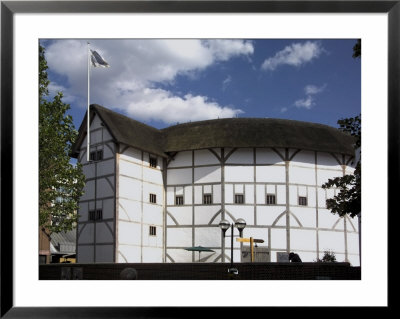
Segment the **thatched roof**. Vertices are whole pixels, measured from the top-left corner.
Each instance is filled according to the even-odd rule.
[[[327,125],[299,121],[267,118],[233,118],[210,120],[180,124],[159,130],[107,109],[98,105],[91,105],[91,111],[97,113],[110,131],[115,141],[158,155],[166,157],[168,153],[180,151],[220,147],[263,147],[290,148],[354,155],[353,137]],[[74,147],[76,157],[86,132],[86,116],[79,130],[79,138]]]

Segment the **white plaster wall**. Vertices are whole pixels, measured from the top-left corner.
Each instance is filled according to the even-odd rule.
[[[156,199],[157,205],[163,205],[163,187],[159,185],[151,184],[152,183],[143,182],[142,186],[143,188],[143,200],[145,203],[149,203],[150,201],[150,194],[154,194],[156,195]]]
[[[84,165],[82,168],[83,174],[85,175],[86,179],[90,179],[95,177],[95,165]]]
[[[257,150],[256,148],[256,163],[259,164],[284,164],[284,162],[278,154],[271,149],[258,148]]]
[[[245,188],[245,203],[248,204],[254,204],[254,185],[250,185],[246,184],[244,188]]]
[[[163,257],[163,253],[162,249],[158,248],[150,247],[145,247],[147,248],[143,249],[143,262],[146,263],[154,263],[161,262]]]
[[[114,241],[114,237],[112,232],[114,228],[114,223],[112,222],[97,222],[96,225],[96,243],[113,243]]]
[[[234,196],[233,189],[233,184],[225,184],[225,202],[226,204],[230,204],[233,203]]]
[[[168,168],[179,167],[192,166],[192,152],[190,151],[185,151],[183,152],[178,152],[174,158],[175,159],[171,160],[168,166]]]
[[[280,183],[286,183],[285,166],[257,166],[256,169],[256,181],[259,182],[267,182],[271,183],[275,182]]]
[[[210,223],[212,219],[215,215],[220,209],[221,208],[219,205],[215,206],[210,206],[206,205],[208,206],[196,206],[195,209],[195,225],[206,225]],[[219,224],[220,218],[217,217],[218,221]]]
[[[196,167],[194,170],[194,182],[197,183],[207,183],[220,182],[221,180],[221,170],[220,166],[212,166],[208,167]]]
[[[251,166],[225,166],[225,181],[228,182],[253,182],[254,180],[254,168]]]
[[[140,150],[129,147],[129,148],[125,150],[121,153],[119,154],[120,160],[120,161],[123,160],[128,161],[141,165],[142,163],[142,153]],[[124,148],[124,145],[121,145],[121,152]]]
[[[96,245],[96,261],[97,263],[108,262],[113,262],[114,249],[113,245]]]
[[[212,186],[213,196],[213,203],[218,204],[222,203],[221,202],[221,185],[214,185]]]
[[[145,167],[144,169],[143,167],[143,180],[145,181],[149,181],[156,184],[163,185],[162,171],[159,170],[154,168],[149,168]]]
[[[308,168],[310,168],[314,169],[315,167],[315,153],[312,151],[301,150],[301,151],[296,154],[292,159],[293,160],[291,161],[296,163],[296,165]]]
[[[271,249],[279,249],[283,251],[287,250],[286,249],[286,229],[276,229],[272,228],[271,231]]]
[[[119,197],[123,197],[128,198],[132,200],[141,201],[141,192],[142,186],[140,181],[120,175],[119,178]]]
[[[279,204],[286,204],[286,186],[284,185],[277,185],[277,190],[276,203]]]
[[[341,170],[324,170],[318,169],[317,178],[318,185],[321,185],[327,182],[329,180],[327,179],[332,179],[336,177],[340,177],[344,175],[343,174]]]
[[[193,200],[192,197],[192,187],[190,186],[185,186],[184,189],[184,204],[187,205],[192,205]]]
[[[162,226],[163,222],[163,207],[157,205],[144,203],[143,206],[143,223],[149,224],[153,224]]]
[[[226,163],[229,164],[254,164],[254,160],[253,149],[249,148],[239,148],[233,152],[227,160]]]
[[[191,184],[192,182],[192,168],[174,169],[170,169],[170,167],[167,171],[167,175],[168,185],[174,185]]]
[[[145,225],[144,226],[143,247],[144,247],[143,252],[149,247],[156,248],[157,248],[162,251],[163,250],[159,249],[163,247],[163,231],[162,226],[159,226],[151,225],[156,227],[156,236],[150,236],[149,233],[149,229],[150,225]]]
[[[331,154],[322,152],[318,152],[317,155],[317,161],[318,169],[330,169],[341,170],[341,166],[337,161]],[[338,158],[341,159],[341,157],[339,154]]]
[[[115,208],[114,199],[105,199],[107,200],[102,200],[103,218],[104,219],[114,218],[114,212]]]
[[[97,198],[108,197],[114,196],[114,177],[107,177],[103,178],[97,178],[96,182],[97,184]]]
[[[303,227],[316,227],[316,213],[315,209],[310,208],[296,207],[291,207],[291,211],[297,218]]]
[[[94,185],[95,183],[95,181],[93,180],[86,182],[84,187],[83,190],[84,194],[81,196],[80,201],[84,201],[94,199],[95,195],[94,193],[95,189]]]
[[[253,206],[235,205],[226,205],[226,209],[230,214],[234,216],[235,219],[242,218],[248,223],[246,224],[253,225],[254,223],[254,208]]]
[[[196,150],[194,153],[194,162],[195,166],[202,165],[212,165],[214,164],[219,165],[220,163],[217,157],[210,151],[206,149],[207,150]]]
[[[313,168],[306,168],[302,167],[294,166],[294,164],[290,164],[289,167],[289,183],[298,184],[316,185],[315,184],[315,169]]]
[[[94,256],[94,246],[79,246],[77,250],[77,262],[82,263],[91,263],[95,260],[93,260]]]
[[[332,231],[324,231],[320,230],[319,233],[319,248],[322,252],[326,250],[332,250],[339,253],[344,253],[344,234],[342,231],[338,232]]]
[[[192,230],[191,226],[186,228],[167,228],[167,232],[168,246],[185,247],[191,247],[192,245]]]
[[[118,247],[118,253],[117,255],[118,261],[116,262],[121,263],[137,263],[141,262],[141,247],[139,246],[135,246],[120,244]]]
[[[195,186],[194,189],[194,196],[195,204],[201,204],[203,203],[203,199],[202,186]]]
[[[347,240],[348,246],[347,244],[348,253],[357,255],[359,251],[359,234],[357,233],[347,233]]]
[[[129,162],[120,158],[119,165],[119,174],[122,175],[123,175],[137,179],[142,179],[142,168],[140,165]]]
[[[92,223],[89,223],[85,224],[78,224],[78,236],[79,244],[89,244],[94,242],[94,224]]]
[[[270,205],[272,206],[258,206],[257,209],[257,224],[260,225],[271,225],[275,222],[279,215],[283,213],[284,212],[286,208],[281,206],[274,206]]]
[[[141,213],[142,209],[141,206],[141,202],[120,198],[118,202],[119,204],[119,220],[133,221],[140,222],[141,220]]]
[[[168,207],[167,212],[172,215],[179,225],[191,225],[193,221],[192,214],[192,207],[180,207],[178,206],[174,207]],[[176,223],[171,220],[171,224],[169,221],[167,225],[176,225],[174,224]]]
[[[136,245],[140,246],[141,242],[141,226],[139,223],[122,221],[120,220],[118,224],[118,242],[119,246],[122,245]]]
[[[319,214],[318,223],[320,228],[325,228],[332,229],[333,227],[337,222],[340,218],[337,214],[333,214],[327,209],[319,209]]]
[[[167,187],[166,189],[167,205],[175,205],[174,189],[176,188],[173,187]]]
[[[290,234],[290,246],[291,250],[315,250],[316,252],[316,232],[317,231],[313,230],[291,229]]]
[[[212,247],[216,247],[220,246],[221,240],[221,231],[219,227],[197,227],[199,228],[195,228],[195,246]]]

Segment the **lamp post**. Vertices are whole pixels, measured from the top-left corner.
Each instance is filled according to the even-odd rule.
[[[236,220],[234,224],[229,223],[229,221],[225,220],[221,220],[219,224],[219,226],[223,233],[223,237],[226,238],[225,234],[227,230],[231,227],[231,262],[229,270],[228,268],[228,273],[231,274],[238,274],[238,273],[237,269],[233,268],[233,241],[234,233],[233,231],[235,226],[239,231],[239,236],[242,237],[243,230],[246,226],[246,221],[240,218]]]

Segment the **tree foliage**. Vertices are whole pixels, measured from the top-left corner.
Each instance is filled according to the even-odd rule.
[[[49,92],[48,88],[49,83],[47,71],[48,67],[45,57],[45,49],[39,45],[39,222],[40,226],[45,228],[52,232],[68,231],[75,227],[78,216],[76,212],[78,207],[78,201],[83,193],[83,188],[85,179],[83,174],[81,165],[78,163],[74,165],[70,163],[70,153],[72,145],[77,137],[78,133],[75,129],[71,116],[65,113],[70,109],[69,105],[62,102],[63,93],[59,92],[52,100],[48,98]]]
[[[353,47],[353,58],[358,58],[356,57],[360,58],[361,56],[361,39],[358,39],[356,43]]]
[[[327,207],[333,214],[337,214],[340,216],[348,215],[353,218],[361,213],[361,156],[357,163],[353,174],[349,174],[329,180],[321,187],[325,189],[334,187],[340,189],[339,193],[332,198],[326,201]],[[351,134],[355,139],[355,151],[359,153],[361,145],[361,115],[352,118],[340,119],[338,122],[341,131]]]
[[[320,262],[337,262],[337,260],[334,252],[327,250],[325,250],[322,259],[319,258],[315,261]]]

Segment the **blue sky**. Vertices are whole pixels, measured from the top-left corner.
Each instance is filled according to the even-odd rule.
[[[352,58],[354,39],[214,39],[158,40],[154,39],[136,40],[97,40],[89,40],[91,49],[96,51],[110,64],[110,68],[91,68],[90,85],[90,101],[121,113],[152,126],[161,128],[183,122],[230,117],[282,118],[320,123],[337,127],[337,119],[359,115],[361,111],[361,60]],[[87,97],[87,40],[63,39],[59,40],[40,40],[46,51],[51,95],[60,90],[64,95],[64,102],[69,103],[75,126],[78,130],[86,111]]]

